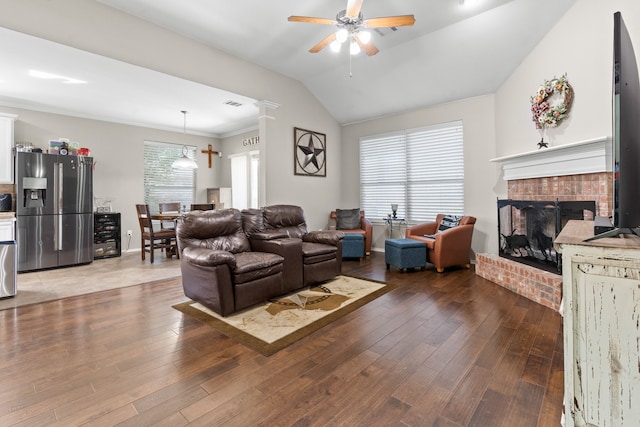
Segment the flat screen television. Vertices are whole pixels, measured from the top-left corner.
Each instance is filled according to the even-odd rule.
[[[620,12],[615,12],[614,17],[613,100],[613,196],[612,229],[603,233],[599,234],[588,240],[592,240],[604,237],[614,237],[623,234],[633,234],[640,235],[640,164],[640,84],[636,59],[631,39]]]

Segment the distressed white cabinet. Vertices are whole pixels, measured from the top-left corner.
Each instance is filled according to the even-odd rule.
[[[17,118],[17,116],[12,114],[0,113],[0,184],[13,184],[13,153],[12,153],[14,142],[14,122]]]
[[[593,235],[593,221],[570,221],[556,240],[557,249],[562,252],[563,274],[563,303],[564,325],[565,423],[567,427],[577,426],[610,427],[640,426],[640,237],[628,236],[583,242],[584,239]]]

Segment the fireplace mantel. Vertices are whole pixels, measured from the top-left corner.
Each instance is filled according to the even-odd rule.
[[[612,141],[610,137],[602,137],[594,139],[546,148],[534,151],[491,159],[491,162],[501,163],[503,170],[503,179],[507,181],[523,179],[584,174],[591,173],[608,172],[612,170]]]

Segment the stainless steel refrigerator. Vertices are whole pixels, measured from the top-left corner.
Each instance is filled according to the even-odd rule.
[[[17,152],[15,165],[17,238],[18,260],[18,272],[22,272],[43,269],[89,263],[93,261],[93,191],[93,159],[88,157],[27,152]]]

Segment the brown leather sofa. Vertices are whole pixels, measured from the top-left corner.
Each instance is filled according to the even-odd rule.
[[[341,273],[342,263],[342,240],[345,234],[340,231],[308,231],[302,208],[298,206],[288,205],[273,205],[258,209],[249,209],[242,212],[245,231],[251,244],[252,250],[275,253],[284,257],[283,290],[288,291],[332,279]]]
[[[185,295],[209,308],[220,315],[225,316],[256,304],[283,293],[283,257],[273,253],[252,251],[249,241],[243,229],[241,212],[235,209],[228,209],[219,211],[196,211],[190,212],[179,219],[176,230],[181,266],[183,287]]]
[[[360,213],[360,222],[361,224],[359,228],[347,229],[337,228],[338,224],[336,211],[331,211],[329,221],[329,230],[337,230],[341,231],[346,234],[359,234],[363,236],[364,240],[365,255],[370,255],[373,240],[372,236],[373,228],[372,224],[365,216],[365,212],[361,210]]]
[[[470,216],[462,216],[458,225],[439,232],[440,226],[445,215],[438,213],[436,221],[417,225],[407,228],[404,237],[423,242],[427,245],[427,261],[434,265],[438,272],[443,272],[445,268],[453,266],[463,266],[469,269],[470,265],[471,244],[474,226],[477,218]]]

